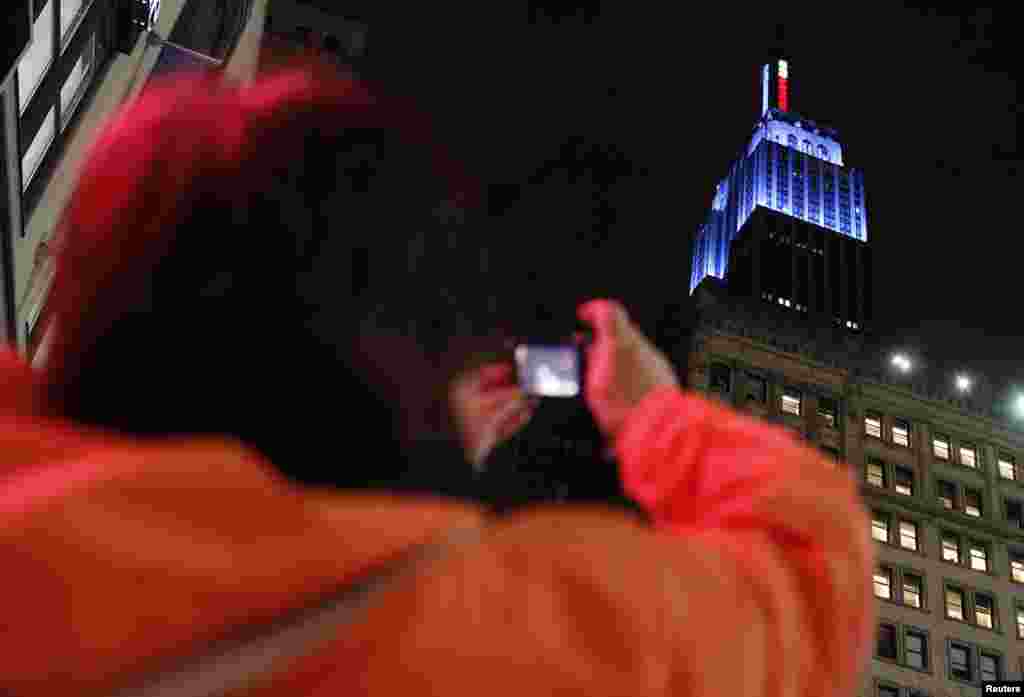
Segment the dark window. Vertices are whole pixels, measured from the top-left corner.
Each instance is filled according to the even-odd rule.
[[[908,496],[913,496],[914,492],[914,488],[913,484],[914,480],[913,472],[907,468],[896,466],[894,472],[894,482],[897,493]]]
[[[748,374],[746,379],[747,383],[747,400],[750,401],[752,400],[763,404],[767,403],[767,383],[765,379],[755,375]]]
[[[894,660],[898,659],[897,648],[897,631],[895,626],[886,624],[881,624],[878,633],[877,656]]]
[[[887,686],[879,685],[878,690],[878,697],[899,697],[899,692],[898,688]]]
[[[970,647],[962,644],[951,642],[949,648],[949,660],[951,677],[957,679],[969,682],[973,680],[973,673],[971,664]]]
[[[905,636],[905,664],[910,667],[924,670],[927,668],[927,638],[923,633],[915,631],[908,630]]]
[[[725,393],[730,393],[731,375],[731,371],[729,367],[720,363],[715,363],[711,365],[710,376],[710,390]]]
[[[938,499],[942,506],[949,510],[955,510],[957,507],[957,490],[956,485],[950,482],[942,480],[937,480]]]
[[[1005,503],[1006,505],[1006,514],[1007,522],[1013,527],[1024,528],[1024,506],[1018,501],[1007,499]]]
[[[980,677],[982,681],[997,681],[1002,679],[1002,674],[1001,657],[997,655],[985,652],[981,652],[979,658],[979,665]]]
[[[964,494],[964,513],[974,517],[982,517],[982,500],[980,491],[970,489],[965,489]]]
[[[836,428],[838,420],[838,414],[835,401],[828,398],[820,397],[818,401],[818,414],[825,426],[832,428]]]

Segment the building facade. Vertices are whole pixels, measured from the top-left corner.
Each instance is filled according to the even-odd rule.
[[[80,167],[100,127],[117,108],[137,94],[154,74],[201,66],[187,50],[214,52],[229,75],[240,76],[228,57],[251,69],[256,60],[234,50],[243,43],[239,34],[258,33],[264,2],[207,3],[193,0],[13,0],[31,20],[31,33],[25,48],[18,52],[0,84],[2,160],[0,164],[0,229],[4,252],[0,257],[0,298],[3,302],[1,339],[37,360],[45,355],[45,338],[50,327],[47,301],[55,272],[53,247],[60,242],[54,237],[62,212],[73,191]],[[186,51],[153,41],[153,36],[175,39]]]
[[[688,371],[688,385],[735,408],[788,429],[855,472],[872,515],[871,532],[880,558],[874,584],[879,618],[877,646],[861,692],[866,697],[979,696],[981,680],[1024,678],[1024,432],[1001,418],[948,395],[925,391],[874,368],[877,356],[864,337],[830,325],[817,326],[793,312],[730,293],[726,286],[704,283],[696,297],[698,320]]]
[[[752,214],[760,207],[805,221],[833,235],[841,235],[865,242],[869,239],[863,171],[845,166],[839,134],[835,130],[815,123],[789,110],[789,66],[785,60],[764,65],[762,114],[744,148],[716,189],[707,218],[695,234],[690,286],[690,293],[707,275],[723,279],[728,271],[731,246]],[[841,317],[841,322],[856,321],[850,317]]]

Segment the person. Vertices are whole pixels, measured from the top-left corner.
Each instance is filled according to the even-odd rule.
[[[314,623],[293,653],[224,654],[235,681],[188,694],[302,695],[419,694],[757,695],[854,694],[874,640],[873,547],[854,479],[782,430],[745,417],[683,390],[668,363],[613,300],[582,303],[578,318],[592,329],[583,391],[596,423],[617,455],[624,489],[649,514],[650,522],[600,506],[537,506],[510,516],[492,516],[466,496],[437,497],[422,487],[390,486],[416,470],[444,479],[445,462],[409,455],[433,422],[436,379],[452,399],[452,431],[465,466],[529,420],[530,408],[506,371],[484,360],[452,383],[449,369],[503,336],[484,327],[493,307],[474,307],[483,278],[449,263],[480,237],[443,234],[430,211],[462,181],[430,145],[428,132],[359,85],[306,67],[235,88],[204,81],[155,86],[108,125],[89,158],[66,216],[53,299],[56,336],[42,373],[35,375],[11,355],[1,361],[0,565],[5,579],[0,636],[0,693],[15,695],[108,695],[169,674],[249,629],[313,606],[352,586],[376,589],[342,619]],[[370,574],[404,564],[386,584],[366,581]]]

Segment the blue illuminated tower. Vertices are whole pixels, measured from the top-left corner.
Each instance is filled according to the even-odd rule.
[[[730,286],[797,311],[827,314],[836,324],[859,330],[871,315],[870,255],[863,172],[844,165],[842,146],[837,132],[790,111],[790,70],[786,60],[777,60],[762,66],[762,112],[742,152],[717,186],[708,216],[695,234],[690,294],[708,275],[729,281]],[[740,251],[745,259],[733,262]],[[785,245],[784,253],[774,248]]]

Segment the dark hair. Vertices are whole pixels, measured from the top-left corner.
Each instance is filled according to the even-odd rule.
[[[471,209],[476,199],[472,183],[432,144],[429,121],[408,106],[388,99],[322,65],[309,63],[237,89],[206,78],[180,79],[151,88],[105,128],[86,165],[63,222],[53,303],[57,332],[45,372],[45,399],[58,415],[138,435],[228,433],[256,446],[289,475],[304,481],[347,485],[391,481],[406,466],[397,448],[395,386],[380,382],[404,357],[368,353],[389,343],[365,344],[363,336],[392,336],[415,345],[435,371],[442,369],[453,334],[481,334],[488,320],[486,308],[474,308],[474,264],[452,264],[461,254],[476,255],[435,213],[444,200]],[[435,428],[443,429],[446,422],[434,390]],[[431,392],[433,381],[403,386],[406,391]]]

